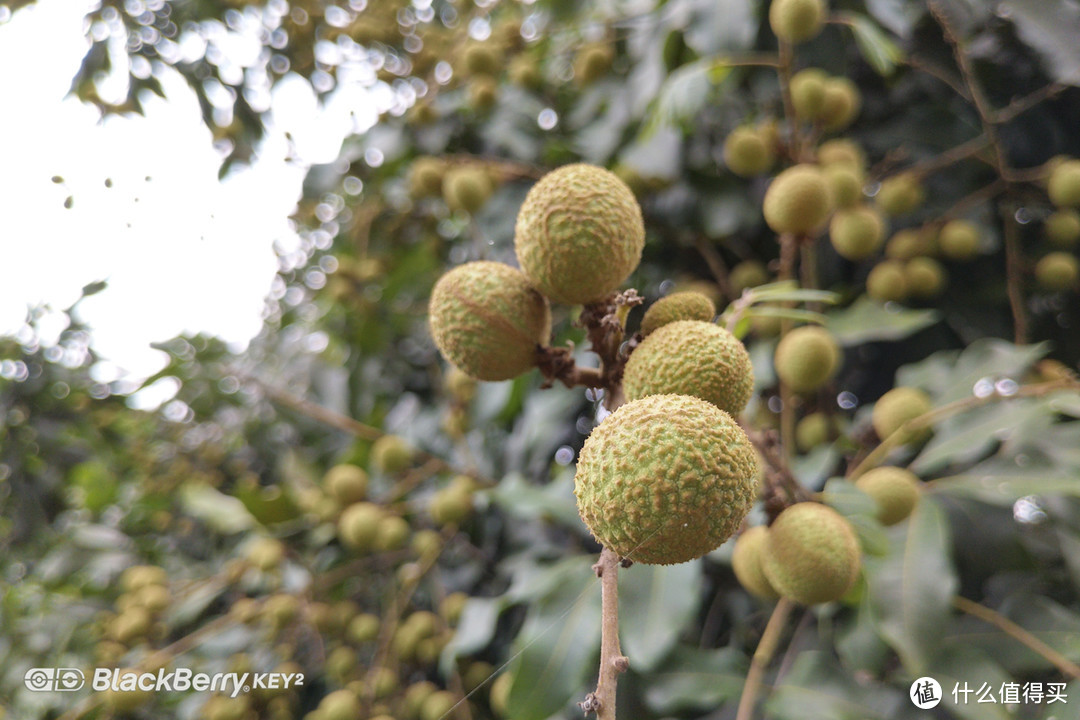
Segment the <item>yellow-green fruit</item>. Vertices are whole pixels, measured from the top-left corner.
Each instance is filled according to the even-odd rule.
[[[398,678],[396,673],[388,667],[383,666],[377,669],[371,681],[375,699],[381,699],[391,696],[398,688]]]
[[[623,389],[627,400],[636,400],[647,396],[672,394],[693,396],[709,402],[733,416],[740,414],[753,394],[753,371],[751,361],[743,343],[725,329],[712,323],[693,320],[681,320],[663,326],[652,333],[634,350],[626,364],[623,379]]]
[[[843,77],[834,77],[828,79],[825,83],[823,104],[820,116],[825,129],[832,131],[841,130],[851,125],[861,110],[862,102],[861,94],[853,82]]]
[[[877,520],[885,526],[891,526],[907,518],[913,510],[919,499],[919,480],[912,472],[902,468],[887,466],[872,469],[857,479],[856,486],[873,498],[877,506]]]
[[[441,550],[442,542],[439,533],[433,530],[422,530],[414,534],[411,544],[411,549],[421,558],[427,557],[436,554]]]
[[[472,493],[461,488],[451,486],[440,490],[433,495],[428,508],[429,513],[437,525],[459,524],[470,516],[473,510],[472,499]]]
[[[1035,277],[1038,284],[1041,288],[1051,291],[1059,291],[1075,288],[1080,277],[1080,266],[1076,257],[1066,252],[1052,252],[1040,259],[1035,266]]]
[[[109,635],[115,640],[129,646],[147,635],[151,627],[152,618],[146,610],[140,607],[134,606],[126,609],[111,622],[109,628]]]
[[[443,182],[446,169],[445,161],[432,157],[420,157],[414,160],[410,168],[409,180],[411,196],[416,198],[441,195],[443,191]]]
[[[353,691],[348,689],[342,689],[330,693],[323,698],[318,707],[320,715],[320,720],[356,720],[361,714],[361,705],[359,699]]]
[[[477,75],[494,77],[500,73],[502,66],[502,60],[501,55],[495,47],[485,44],[470,44],[465,50],[462,60],[463,69],[466,76]]]
[[[547,344],[550,336],[551,316],[548,302],[529,282],[523,273],[507,265],[486,261],[477,261],[458,266],[441,277],[434,287],[429,305],[429,323],[435,344],[445,357],[464,372],[479,380],[495,381],[511,379],[535,366],[537,347]]]
[[[770,600],[777,599],[779,595],[765,576],[761,566],[761,556],[768,532],[767,527],[757,526],[748,529],[738,536],[732,554],[732,568],[737,579],[742,586],[753,595],[762,599]]]
[[[152,695],[151,691],[141,689],[136,685],[129,689],[117,690],[107,689],[102,695],[103,704],[114,711],[122,713],[130,713],[147,704],[151,699]],[[129,676],[139,676],[141,672],[133,669],[123,669],[116,671],[120,680],[119,687],[126,688],[125,679]]]
[[[770,184],[763,200],[763,211],[766,222],[776,233],[809,233],[823,226],[828,219],[833,207],[827,181],[823,173],[815,165],[801,164],[783,171]]]
[[[735,129],[726,137],[723,146],[723,158],[725,164],[731,172],[740,177],[751,177],[763,174],[771,168],[775,160],[773,149],[767,142],[762,133],[754,127],[744,126]]]
[[[533,90],[537,89],[543,84],[542,76],[534,59],[526,55],[519,55],[510,63],[509,70],[509,76],[511,83],[520,87]]]
[[[368,484],[368,477],[366,472],[358,466],[346,463],[341,463],[329,469],[323,478],[323,486],[327,492],[337,500],[339,504],[345,506],[364,500],[367,494]]]
[[[548,173],[530,189],[518,214],[515,230],[515,250],[523,272],[544,295],[553,300],[567,304],[580,304],[602,299],[620,286],[639,264],[644,244],[644,226],[641,209],[629,187],[613,173],[603,168],[586,164],[570,164]]]
[[[130,567],[125,570],[121,577],[121,586],[128,592],[136,591],[148,585],[166,585],[168,580],[166,572],[163,568],[156,566],[143,565]]]
[[[882,181],[879,191],[875,199],[878,206],[886,215],[893,217],[910,213],[919,208],[925,200],[925,191],[920,180],[914,174],[905,172],[888,178]]]
[[[796,426],[796,445],[800,451],[806,452],[830,440],[834,433],[835,423],[828,415],[822,412],[814,412],[801,419]]]
[[[504,673],[495,679],[492,684],[489,694],[489,701],[491,708],[495,714],[501,717],[506,717],[508,708],[508,704],[510,691],[513,684],[513,676],[508,673]]]
[[[904,266],[901,262],[889,260],[877,264],[870,272],[866,281],[867,294],[872,298],[880,302],[900,302],[908,297],[907,276]]]
[[[779,594],[803,604],[810,605],[837,600],[849,590],[857,578],[861,561],[859,543],[854,530],[847,520],[833,509],[819,503],[803,502],[784,509],[769,528],[761,557],[764,574]]]
[[[747,289],[767,283],[771,279],[765,265],[755,260],[745,260],[731,268],[728,279],[733,294],[740,295]]]
[[[495,80],[486,76],[481,76],[470,81],[468,87],[469,105],[472,109],[483,112],[489,110],[494,106],[498,96],[498,86]],[[474,209],[465,208],[473,213],[487,201],[486,195]],[[488,182],[489,191],[491,186],[489,177]]]
[[[376,439],[371,448],[370,457],[373,467],[380,472],[390,474],[395,474],[403,471],[411,465],[415,451],[407,441],[399,436],[390,434],[386,434]]]
[[[831,333],[819,326],[803,326],[788,332],[777,345],[774,358],[774,367],[779,378],[794,392],[810,392],[823,386],[839,369],[842,359],[842,354],[839,347]]]
[[[395,515],[389,515],[382,518],[378,524],[375,542],[375,548],[382,551],[391,551],[403,548],[407,543],[410,533],[410,524],[404,519]]]
[[[443,690],[433,693],[426,699],[421,707],[420,716],[421,720],[443,720],[458,703],[458,697],[451,692]]]
[[[1080,160],[1069,159],[1058,162],[1051,172],[1048,183],[1048,195],[1055,206],[1065,208],[1080,207]]]
[[[433,683],[429,681],[422,681],[411,685],[406,690],[400,708],[401,720],[419,720],[422,706],[426,699],[438,690],[437,686]]]
[[[1053,245],[1063,248],[1073,248],[1080,239],[1080,212],[1069,209],[1054,211],[1045,221],[1045,230],[1047,238]]]
[[[944,256],[951,259],[961,261],[973,259],[979,252],[979,230],[973,223],[963,220],[952,220],[943,226],[938,237],[939,248]]]
[[[455,592],[446,596],[439,604],[439,613],[446,623],[451,626],[456,625],[469,599],[468,594],[461,592]]]
[[[854,166],[841,164],[824,165],[823,172],[827,180],[832,198],[837,209],[847,209],[852,208],[859,204],[862,199],[862,173]]]
[[[825,91],[825,83],[828,77],[824,71],[816,68],[808,68],[798,72],[792,76],[790,83],[790,89],[794,110],[797,117],[806,121],[812,121],[818,118],[824,105]]]
[[[600,79],[610,71],[614,57],[613,49],[608,44],[599,46],[592,46],[584,48],[578,52],[574,60],[574,77],[580,86],[587,86]]]
[[[861,174],[866,164],[865,154],[859,145],[850,139],[838,138],[823,142],[818,148],[816,153],[818,163],[823,166],[845,165],[855,169]]]
[[[679,320],[695,320],[707,322],[711,321],[716,315],[716,309],[711,299],[699,292],[678,292],[660,299],[650,306],[644,315],[641,324],[640,330],[643,336],[647,336],[657,329],[663,326]]]
[[[874,405],[871,417],[872,424],[879,438],[883,440],[899,430],[905,423],[930,411],[932,407],[930,398],[923,390],[911,387],[897,387],[885,393]],[[928,430],[916,433],[906,432],[900,436],[906,442],[911,442],[923,437]]]
[[[250,699],[245,695],[240,695],[235,698],[220,695],[212,696],[203,706],[200,715],[207,720],[243,720],[250,711]]]
[[[372,614],[358,614],[350,620],[346,628],[346,638],[351,642],[358,644],[374,641],[377,637],[380,626],[380,621],[378,617]]]
[[[919,230],[908,228],[897,231],[887,242],[885,246],[885,254],[887,258],[898,260],[909,260],[919,256],[926,255],[928,250],[928,245],[924,240]]]
[[[829,227],[831,243],[838,254],[849,260],[856,261],[865,259],[876,253],[883,243],[886,230],[886,221],[878,211],[869,206],[860,206],[851,209],[839,210],[834,214]]]
[[[473,214],[486,203],[493,191],[491,176],[482,168],[474,165],[452,166],[446,171],[443,181],[443,197],[448,207],[454,211],[465,211]]]
[[[257,539],[248,546],[245,554],[250,564],[263,571],[270,571],[279,568],[285,554],[285,547],[278,539],[265,537]]]
[[[778,39],[790,43],[801,43],[818,35],[823,27],[826,11],[824,0],[773,0],[769,13],[770,26]]]
[[[300,608],[300,602],[295,596],[287,594],[275,594],[266,599],[263,608],[263,617],[272,625],[277,628],[281,628],[292,622],[298,615]]]
[[[159,585],[151,585],[141,588],[135,595],[137,604],[153,615],[158,615],[168,607],[172,598],[170,591],[166,587]]]
[[[580,515],[598,542],[624,558],[648,564],[673,564],[691,561],[715,549],[734,533],[756,499],[758,468],[757,454],[742,429],[727,413],[700,399],[682,395],[654,395],[626,403],[609,416],[587,437],[577,464],[574,488]]]
[[[908,292],[910,296],[918,298],[930,298],[935,297],[943,291],[947,282],[947,274],[942,265],[934,259],[926,257],[915,257],[906,263],[904,267]]]
[[[362,552],[372,549],[378,536],[379,523],[386,514],[380,506],[371,503],[361,502],[349,506],[341,514],[338,524],[338,537],[343,543],[351,548]]]
[[[444,387],[446,391],[454,401],[460,404],[469,404],[475,395],[477,385],[476,380],[455,366],[451,366],[444,376]]]

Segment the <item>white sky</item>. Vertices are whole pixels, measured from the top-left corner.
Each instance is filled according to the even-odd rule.
[[[108,279],[108,289],[81,304],[82,316],[92,327],[96,351],[138,379],[161,368],[164,356],[148,345],[184,332],[205,331],[242,346],[260,330],[262,305],[277,266],[273,243],[293,248],[297,240],[286,219],[297,201],[307,164],[334,161],[343,137],[354,125],[349,113],[371,114],[370,101],[356,92],[326,111],[320,109],[306,81],[283,82],[273,92],[274,122],[256,164],[217,182],[221,156],[212,148],[209,130],[202,124],[195,96],[176,73],[162,79],[169,101],[153,98],[144,103],[146,115],[100,119],[97,109],[65,96],[88,44],[83,35],[84,0],[38,0],[0,28],[0,334],[15,332],[24,322],[27,305],[45,302],[58,309],[74,303],[83,285],[99,279]],[[293,161],[287,161],[286,129],[293,137]],[[73,208],[63,208],[66,197],[73,196]]]

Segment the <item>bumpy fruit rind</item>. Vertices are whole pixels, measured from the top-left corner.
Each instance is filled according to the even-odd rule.
[[[724,162],[731,172],[740,177],[751,177],[763,174],[771,168],[775,160],[775,154],[765,134],[753,127],[745,126],[734,129],[726,138],[723,145],[723,156]]]
[[[919,479],[911,472],[902,468],[891,466],[883,466],[868,471],[856,480],[855,486],[873,498],[877,506],[876,518],[885,526],[891,526],[907,518],[913,510],[919,499]]]
[[[714,324],[695,320],[681,320],[663,326],[652,333],[633,351],[624,370],[623,389],[627,399],[634,400],[651,395],[673,394],[693,396],[707,401],[735,417],[742,412],[753,393],[753,371],[751,361],[743,343],[725,329]]]
[[[695,291],[688,291],[674,293],[658,300],[646,311],[641,322],[640,331],[643,336],[647,336],[660,327],[679,320],[689,320],[710,321],[716,316],[716,309],[712,300],[703,294]]]
[[[770,583],[782,595],[807,606],[839,599],[850,589],[857,577],[860,566],[860,549],[855,531],[847,520],[833,509],[819,503],[803,502],[786,508],[769,528],[762,554],[762,568]]]
[[[833,335],[823,328],[816,326],[804,326],[793,330],[785,335],[777,346],[774,357],[774,365],[777,375],[794,392],[809,392],[817,389],[826,383],[839,368],[842,358],[842,353]]]
[[[586,164],[570,164],[548,173],[529,191],[518,214],[515,230],[515,250],[523,272],[544,295],[553,300],[568,304],[580,304],[602,299],[620,286],[639,264],[644,244],[644,225],[641,209],[629,187],[613,173],[603,168]]]
[[[599,543],[625,558],[648,564],[676,564],[696,559],[718,547],[735,532],[755,500],[758,471],[757,455],[744,432],[730,416],[706,401],[683,395],[655,395],[626,403],[603,421],[587,439],[579,457],[575,479],[575,492],[581,517]]]
[[[862,260],[876,253],[883,243],[886,230],[886,223],[880,212],[870,206],[861,206],[839,211],[834,214],[830,223],[830,240],[837,253],[846,259],[854,261]]]
[[[740,584],[753,595],[762,599],[771,600],[778,598],[779,594],[766,577],[761,566],[761,557],[768,531],[764,526],[758,526],[747,529],[738,536],[734,547],[731,561],[733,571]]]
[[[763,212],[767,225],[776,232],[809,233],[824,225],[833,209],[833,204],[825,176],[815,165],[801,164],[784,170],[772,182],[766,192],[763,202]]]
[[[429,307],[432,336],[441,353],[451,362],[470,376],[480,380],[493,381],[511,379],[534,367],[537,347],[547,343],[550,335],[551,319],[548,302],[528,281],[520,271],[500,263],[480,261],[458,266],[440,278],[433,290]]]
[[[871,415],[872,424],[879,438],[883,440],[901,428],[904,424],[929,411],[932,407],[930,397],[921,389],[910,387],[898,387],[887,392],[875,403]],[[923,437],[928,430],[915,433],[907,432],[901,438],[906,442],[912,442]]]

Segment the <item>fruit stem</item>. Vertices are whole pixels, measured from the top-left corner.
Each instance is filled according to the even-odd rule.
[[[961,596],[955,596],[952,604],[961,611],[996,627],[1050,662],[1064,675],[1071,678],[1080,679],[1080,667],[1040,640],[1022,627],[995,611],[982,605]]]
[[[595,712],[598,720],[616,720],[616,692],[618,675],[628,669],[628,659],[622,655],[618,632],[618,572],[620,560],[616,553],[608,548],[604,548],[597,563],[593,567],[601,581],[602,602],[601,653],[598,680],[595,692],[589,694],[579,706],[587,713]]]
[[[750,668],[745,681],[735,720],[751,720],[758,693],[761,686],[765,671],[777,648],[782,632],[795,602],[783,597],[778,600],[752,658]]]
[[[794,454],[795,442],[795,396],[783,381],[780,382],[781,416],[781,451],[786,462],[790,461]],[[782,233],[779,239],[780,247],[780,264],[778,276],[778,282],[797,278],[795,268],[799,250],[800,238],[792,233]],[[792,320],[788,318],[781,318],[781,340],[792,328]],[[791,303],[784,304],[790,307]]]

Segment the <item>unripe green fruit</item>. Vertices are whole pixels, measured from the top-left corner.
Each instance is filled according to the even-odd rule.
[[[861,206],[851,209],[838,211],[834,214],[829,226],[830,240],[837,253],[848,260],[857,261],[865,259],[877,252],[883,243],[887,223],[879,212],[868,206]]]
[[[626,364],[623,379],[623,390],[627,399],[632,401],[651,395],[689,395],[705,400],[734,417],[742,412],[753,393],[753,368],[745,346],[727,330],[712,323],[693,320],[682,320],[665,325],[653,332],[634,350]]]
[[[295,596],[283,593],[274,595],[266,599],[263,608],[263,617],[273,626],[280,629],[292,622],[298,615],[300,608],[300,602]]]
[[[501,717],[506,717],[508,708],[509,695],[513,684],[513,676],[508,673],[504,673],[495,679],[492,684],[489,694],[489,703],[491,708],[495,714]]]
[[[484,168],[474,165],[460,165],[450,167],[445,174],[443,182],[443,197],[450,210],[474,213],[482,207],[490,197],[494,189],[489,175]]]
[[[319,704],[318,709],[322,720],[356,720],[361,714],[361,705],[358,697],[352,690],[342,689],[330,693],[324,697]]]
[[[443,720],[458,703],[458,697],[453,693],[445,690],[433,693],[425,700],[421,708],[420,716],[421,720]]]
[[[898,261],[883,261],[873,267],[867,278],[866,283],[867,294],[872,298],[880,302],[901,302],[908,296],[907,275],[903,264]]]
[[[509,77],[512,84],[531,90],[537,90],[543,85],[543,79],[534,59],[526,55],[518,55],[511,63],[509,67]]]
[[[127,608],[110,623],[109,634],[115,640],[128,646],[145,637],[150,630],[153,620],[149,613],[143,608],[136,606]]]
[[[411,685],[406,690],[400,708],[401,720],[419,720],[422,706],[426,699],[438,690],[437,686],[429,681],[422,681]]]
[[[411,197],[416,198],[441,195],[443,191],[443,181],[446,170],[446,163],[438,158],[430,157],[418,157],[413,162],[410,168],[409,182]]]
[[[834,164],[823,167],[823,172],[826,178],[836,209],[850,209],[859,204],[862,199],[862,181],[861,172],[853,166],[841,164]]]
[[[919,499],[919,480],[913,473],[902,468],[888,466],[871,469],[856,480],[856,486],[873,498],[877,506],[877,519],[883,525],[890,526],[902,521],[910,515]]]
[[[398,435],[386,434],[376,439],[372,445],[370,453],[370,459],[374,468],[380,472],[388,474],[395,474],[401,472],[411,466],[415,452],[409,443]]]
[[[798,72],[792,76],[790,83],[790,91],[795,114],[800,119],[806,121],[812,121],[818,118],[824,105],[825,91],[825,83],[828,77],[825,72],[817,68],[808,68]]]
[[[819,503],[803,502],[784,509],[769,528],[761,557],[764,574],[772,585],[781,595],[806,605],[810,605],[837,600],[849,590],[857,578],[861,562],[859,543],[854,530],[848,521],[833,509]]]
[[[774,356],[774,367],[778,376],[792,391],[802,393],[816,390],[829,381],[839,368],[842,360],[842,354],[839,347],[831,333],[819,326],[804,326],[792,330],[785,335],[778,344]]]
[[[879,438],[884,440],[897,431],[906,423],[930,411],[932,407],[930,398],[923,390],[911,387],[898,387],[887,392],[875,403],[871,417],[872,424]],[[922,438],[930,431],[927,429],[916,433],[906,432],[901,436],[904,442],[912,442]]]
[[[367,473],[361,468],[355,465],[344,463],[331,467],[323,477],[323,486],[328,493],[335,498],[340,505],[345,506],[362,501],[367,496],[368,482]]]
[[[732,554],[732,568],[737,579],[744,588],[753,595],[762,599],[770,600],[777,599],[779,595],[765,576],[761,566],[761,557],[768,531],[766,527],[757,526],[748,529],[738,536]]]
[[[1051,291],[1060,291],[1075,288],[1080,277],[1080,266],[1076,257],[1066,252],[1052,252],[1040,259],[1035,267],[1035,277],[1038,284],[1041,288]]]
[[[925,191],[919,179],[911,173],[902,173],[882,180],[879,191],[875,199],[877,205],[887,216],[894,217],[910,213],[919,208],[925,200]]]
[[[515,250],[523,272],[542,293],[553,300],[567,304],[580,304],[602,299],[620,286],[639,264],[644,243],[644,225],[640,207],[629,187],[613,173],[603,168],[585,164],[570,164],[548,173],[530,189],[518,214],[515,230]]]
[[[465,693],[470,693],[482,685],[494,672],[494,666],[487,662],[479,661],[471,663],[462,675],[462,682]]]
[[[388,697],[396,691],[399,685],[398,678],[395,672],[389,668],[384,666],[377,669],[371,681],[375,699],[383,699]]]
[[[887,242],[885,246],[885,254],[887,258],[898,260],[908,260],[927,254],[928,246],[917,229],[908,228],[897,231]]]
[[[338,537],[344,544],[353,549],[362,552],[372,549],[378,536],[379,524],[385,514],[381,507],[372,503],[362,502],[351,505],[343,511],[338,523]]]
[[[769,12],[769,24],[775,35],[782,41],[795,44],[814,38],[820,33],[824,22],[826,11],[824,0],[773,0]]]
[[[422,530],[414,534],[411,545],[412,551],[422,558],[437,554],[441,549],[442,545],[442,541],[439,533],[433,530]]]
[[[495,80],[486,76],[481,76],[470,81],[468,86],[469,106],[474,110],[481,112],[488,111],[494,106],[498,96],[498,86]],[[486,196],[473,209],[462,207],[470,212],[474,212],[486,202]],[[487,181],[490,195],[491,183],[489,177]],[[461,200],[463,207],[465,201]]]
[[[945,224],[942,228],[938,238],[939,247],[943,255],[948,258],[961,261],[973,259],[979,252],[979,232],[977,227],[970,222],[963,220],[954,220]]]
[[[477,384],[476,380],[458,368],[451,365],[444,377],[444,388],[454,401],[462,405],[469,404],[475,395]]]
[[[168,579],[164,569],[157,566],[144,565],[130,567],[125,570],[121,577],[121,586],[128,592],[136,591],[148,585],[167,585]]]
[[[411,531],[409,523],[401,517],[394,515],[384,516],[379,522],[375,542],[376,549],[383,551],[391,551],[403,548],[407,542]]]
[[[647,336],[657,329],[670,323],[682,320],[693,320],[709,322],[716,316],[716,309],[711,299],[699,292],[678,292],[660,299],[650,306],[644,315],[641,323],[640,330],[643,336]]]
[[[842,165],[852,168],[861,174],[866,164],[865,154],[859,145],[850,139],[838,138],[823,142],[817,149],[817,162],[824,167]]]
[[[250,699],[245,695],[240,695],[235,698],[219,695],[211,697],[202,708],[201,717],[207,720],[243,720],[250,711]]]
[[[245,554],[249,562],[257,568],[265,572],[279,568],[284,558],[285,552],[285,547],[280,541],[273,538],[264,537],[257,539],[248,546]]]
[[[124,713],[130,713],[146,705],[152,698],[152,691],[142,690],[136,686],[133,690],[117,690],[107,689],[102,695],[103,704],[115,712]],[[139,675],[140,671],[133,669],[123,669],[117,671],[122,688],[125,677],[129,675]]]
[[[149,585],[142,588],[136,592],[135,597],[136,603],[152,615],[158,615],[168,607],[172,598],[170,591],[166,587],[159,585]]]
[[[835,131],[844,129],[851,125],[861,110],[862,100],[860,92],[853,82],[843,77],[832,77],[825,82],[824,100],[820,116],[826,130]]]
[[[740,295],[747,289],[759,286],[768,282],[770,278],[768,271],[765,265],[755,260],[746,260],[732,267],[729,273],[728,280],[733,294]]]
[[[429,321],[433,338],[439,350],[449,361],[474,378],[489,381],[507,380],[524,373],[535,365],[537,348],[550,340],[551,317],[548,302],[529,282],[521,272],[507,265],[486,261],[478,261],[458,266],[441,277],[434,287],[429,305]]]
[[[759,468],[756,453],[742,429],[728,414],[701,399],[680,395],[654,395],[626,403],[609,416],[587,438],[577,464],[574,488],[580,515],[598,542],[624,558],[648,564],[674,564],[693,560],[715,549],[734,533],[755,500]]]
[[[1062,248],[1073,248],[1080,239],[1080,212],[1069,209],[1055,211],[1045,220],[1045,230],[1047,238],[1054,246]]]
[[[822,412],[815,412],[804,417],[797,423],[795,435],[797,448],[802,452],[806,452],[830,440],[834,436],[835,423],[828,415]]]
[[[355,616],[349,621],[345,631],[347,639],[351,642],[358,644],[374,641],[377,638],[380,626],[380,621],[378,617],[372,614],[363,613]]]
[[[585,47],[577,53],[574,62],[574,76],[578,84],[583,87],[589,85],[603,77],[610,71],[614,57],[613,49],[607,45]]]
[[[731,172],[740,177],[751,177],[763,174],[771,168],[775,161],[775,155],[772,148],[767,142],[763,134],[753,127],[745,126],[734,129],[726,138],[723,145],[723,158],[725,164]]]
[[[764,218],[771,229],[778,233],[791,233],[804,234],[812,232],[825,224],[833,208],[827,182],[823,173],[816,166],[800,164],[783,171],[770,184],[764,198],[763,205]]]
[[[457,624],[464,609],[469,599],[468,594],[461,592],[455,592],[446,596],[439,604],[439,614],[448,625],[453,626]]]
[[[1068,159],[1057,163],[1051,172],[1048,183],[1048,194],[1051,201],[1055,206],[1062,208],[1069,208],[1080,207],[1080,160]]]
[[[462,60],[463,75],[467,77],[477,75],[494,77],[498,75],[502,68],[502,61],[501,54],[493,45],[483,44],[471,44],[465,48]]]
[[[931,258],[923,257],[916,257],[907,262],[904,268],[905,272],[907,289],[910,296],[920,298],[932,298],[941,293],[947,282],[947,273],[940,263]]]
[[[471,492],[455,487],[448,487],[440,490],[432,497],[428,509],[429,513],[436,524],[440,526],[460,524],[472,514],[473,508]]]

